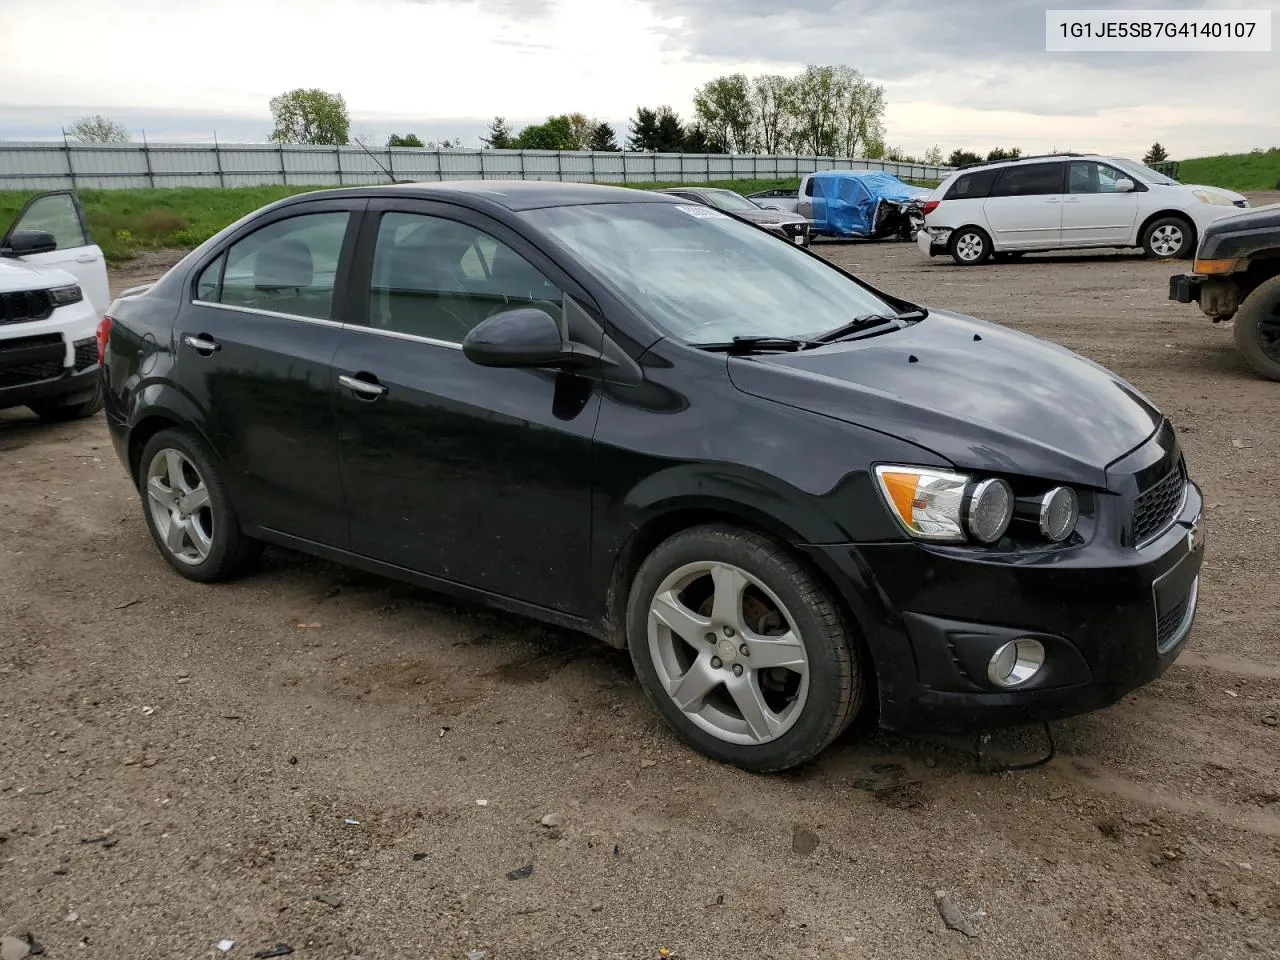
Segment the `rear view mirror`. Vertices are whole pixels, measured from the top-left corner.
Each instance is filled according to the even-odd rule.
[[[577,367],[598,359],[566,342],[557,323],[548,313],[536,308],[526,307],[505,311],[489,317],[472,329],[463,340],[462,349],[467,358],[479,365],[493,367]]]
[[[1116,191],[1121,193],[1130,192],[1135,189],[1135,184],[1131,179],[1125,178],[1121,178],[1115,181],[1115,187]]]
[[[0,255],[11,257],[19,257],[27,255],[46,253],[56,251],[58,246],[57,241],[53,234],[44,231],[32,230],[16,231],[8,237],[8,241],[4,248],[0,250]]]

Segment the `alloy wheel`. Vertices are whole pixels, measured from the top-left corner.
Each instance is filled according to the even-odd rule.
[[[727,743],[754,745],[775,740],[793,727],[803,712],[809,689],[809,662],[806,648],[785,605],[762,581],[737,565],[708,561],[684,565],[667,576],[655,593],[648,614],[648,646],[659,683],[674,704],[700,729]]]
[[[207,486],[193,462],[178,449],[164,447],[154,455],[148,468],[145,488],[152,519],[166,549],[179,561],[193,566],[206,561],[213,546],[214,526],[211,500]]]
[[[955,248],[958,257],[967,262],[977,261],[982,255],[984,248],[982,238],[975,233],[966,233],[958,238]]]
[[[1184,235],[1182,229],[1173,224],[1164,224],[1153,231],[1150,238],[1151,249],[1160,257],[1172,257],[1183,247]]]

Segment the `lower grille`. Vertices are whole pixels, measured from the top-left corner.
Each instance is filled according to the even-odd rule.
[[[41,361],[18,366],[0,368],[0,388],[20,386],[56,378],[62,375],[64,367],[61,359]]]
[[[1174,470],[1138,496],[1134,505],[1132,524],[1132,541],[1135,546],[1140,546],[1162,532],[1175,518],[1185,496],[1186,476],[1184,464],[1180,461]]]
[[[1165,653],[1183,639],[1193,614],[1198,592],[1198,578],[1186,596],[1179,602],[1161,615],[1157,609],[1156,638],[1159,653]]]
[[[50,294],[44,290],[22,291],[0,294],[0,324],[21,323],[46,319],[52,314],[54,307]]]
[[[98,364],[98,354],[96,337],[82,340],[75,341],[74,346],[75,358],[74,365],[76,370],[83,370]]]

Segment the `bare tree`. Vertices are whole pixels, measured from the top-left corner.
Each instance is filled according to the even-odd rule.
[[[130,134],[124,126],[102,115],[96,115],[79,119],[67,129],[68,134],[83,143],[95,143],[122,144],[130,141]]]

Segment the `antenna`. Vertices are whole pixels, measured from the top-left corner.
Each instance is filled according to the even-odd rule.
[[[377,165],[393,184],[413,182],[399,180],[394,177],[381,162],[366,146],[359,138],[353,138],[355,141]]]

